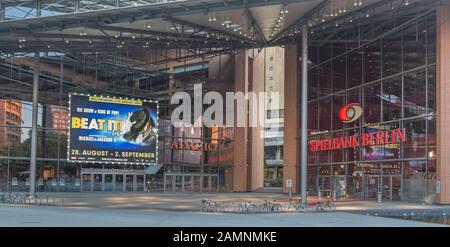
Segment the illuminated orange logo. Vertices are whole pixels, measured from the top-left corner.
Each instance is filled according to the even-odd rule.
[[[362,108],[361,107],[358,103],[352,103],[345,106],[340,110],[339,115],[340,120],[345,123],[351,123],[357,121],[361,116],[363,112]]]

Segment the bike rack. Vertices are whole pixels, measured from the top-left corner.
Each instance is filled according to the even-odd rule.
[[[231,213],[240,214],[263,213],[283,213],[304,212],[302,213],[311,212],[333,212],[337,210],[333,202],[328,201],[324,202],[319,202],[313,206],[301,207],[300,202],[294,201],[281,201],[283,202],[265,200],[265,202],[259,202],[259,203],[247,201],[220,202],[212,201],[204,198],[201,202],[201,212],[214,213]]]
[[[35,197],[29,197],[31,196],[27,193],[19,192],[3,192],[0,196],[0,203],[19,205],[24,205],[47,206],[59,206],[63,207],[64,205],[64,201],[63,199],[57,200],[55,196],[49,197],[50,196],[41,197],[38,195],[33,196]]]

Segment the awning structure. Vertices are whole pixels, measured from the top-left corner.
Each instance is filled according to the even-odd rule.
[[[133,1],[111,0],[92,1],[76,0],[51,0],[29,1],[8,0],[1,3],[0,16],[0,51],[5,52],[56,51],[65,53],[76,52],[104,51],[122,49],[192,49],[194,54],[199,50],[210,53],[222,52],[235,49],[259,47],[290,42],[298,36],[302,25],[307,25],[312,30],[320,27],[321,30],[371,15],[388,10],[395,10],[406,5],[404,0],[213,0],[204,1],[196,0],[155,1],[145,0]],[[434,1],[411,0],[406,3],[412,6],[417,2],[432,2]]]
[[[157,164],[149,166],[145,169],[145,174],[149,175],[153,175],[157,173],[161,168],[164,165],[160,164]]]

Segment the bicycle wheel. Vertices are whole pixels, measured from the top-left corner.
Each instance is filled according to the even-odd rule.
[[[247,213],[255,213],[257,212],[257,208],[256,205],[252,204],[250,204],[247,208]]]
[[[261,205],[259,208],[258,206],[258,211],[261,212],[268,212],[269,211],[269,207],[265,204]]]
[[[279,204],[274,204],[272,207],[272,211],[277,212],[283,211],[282,210],[282,206]]]

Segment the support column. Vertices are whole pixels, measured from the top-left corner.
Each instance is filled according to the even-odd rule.
[[[123,182],[122,191],[125,192],[126,192],[126,174],[123,174]]]
[[[33,95],[32,118],[31,146],[30,169],[30,197],[35,195],[36,171],[36,167],[37,145],[37,132],[38,110],[38,106],[39,84],[39,52],[35,52],[34,55],[33,81],[33,90],[32,95]]]
[[[249,84],[248,91],[257,93],[257,98],[250,107],[252,107],[255,112],[257,112],[256,116],[253,116],[253,121],[257,122],[256,127],[248,127],[249,136],[248,147],[250,157],[249,162],[250,169],[249,174],[251,178],[249,186],[249,191],[264,190],[264,123],[260,123],[260,118],[265,119],[265,105],[266,99],[260,97],[265,90],[265,65],[266,61],[265,52],[265,48],[258,53],[258,49],[253,49],[252,62],[249,66],[253,66],[253,70],[249,68],[253,75],[249,75]]]
[[[79,12],[80,2],[80,0],[75,0],[74,3],[75,8],[74,6],[74,12]]]
[[[301,64],[302,68],[301,73],[302,77],[301,90],[301,145],[300,143],[301,151],[301,170],[300,174],[301,178],[300,180],[301,184],[300,188],[301,192],[302,205],[305,206],[307,203],[307,196],[306,192],[307,186],[307,147],[308,129],[307,125],[308,97],[308,30],[306,25],[303,25],[302,36],[302,47]]]
[[[147,187],[148,189],[146,175],[145,173],[143,176],[143,185],[144,183],[143,190],[144,192],[148,192],[148,191]]]
[[[136,192],[137,190],[137,175],[133,175],[133,192]]]
[[[236,114],[238,109],[237,103],[235,103],[234,130],[234,156],[233,179],[233,191],[238,192],[247,192],[247,165],[248,167],[247,158],[247,127],[237,127],[238,118]],[[244,50],[240,50],[235,56],[234,87],[234,91],[237,92],[247,93],[248,77],[248,61],[247,52]],[[245,111],[245,117],[244,122],[247,123],[247,111]],[[244,103],[244,109],[247,109],[247,103]]]
[[[437,6],[437,66],[436,70],[437,76],[437,131],[437,181],[440,182],[440,193],[437,191],[437,203],[442,204],[450,204],[450,152],[447,151],[450,150],[450,66],[450,1],[443,1],[442,5]]]
[[[285,64],[290,66],[285,66],[285,82],[284,86],[285,88],[284,105],[285,109],[284,120],[284,155],[283,178],[284,178],[283,185],[283,191],[288,192],[286,185],[286,180],[291,179],[293,185],[292,192],[296,193],[299,192],[298,165],[298,146],[299,111],[298,107],[299,97],[299,72],[298,45],[296,44],[286,45],[285,52]]]
[[[5,15],[6,15],[5,11],[6,7],[5,9],[5,4],[0,2],[0,21],[6,20],[5,19]]]
[[[41,16],[41,9],[42,5],[41,0],[36,0],[35,6],[36,8],[36,16],[39,17]]]
[[[91,188],[90,191],[93,192],[94,190],[94,186],[95,186],[94,182],[95,178],[95,174],[91,173],[93,174],[90,174],[91,179],[90,184],[91,184]]]
[[[101,176],[102,179],[101,190],[103,193],[105,190],[105,175],[104,172]]]
[[[115,192],[116,190],[116,174],[112,174],[112,191]]]

